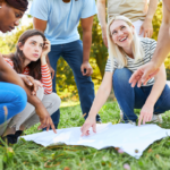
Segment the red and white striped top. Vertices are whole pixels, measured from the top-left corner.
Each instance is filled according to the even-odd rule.
[[[50,71],[47,64],[46,64],[42,66],[41,65],[41,69],[42,79],[40,80],[43,85],[44,90],[44,94],[51,94],[52,92],[52,81],[50,73]],[[8,58],[4,58],[5,61],[13,68],[14,68],[14,65],[12,60]],[[29,75],[29,68],[27,67],[25,67],[23,74],[25,75]]]

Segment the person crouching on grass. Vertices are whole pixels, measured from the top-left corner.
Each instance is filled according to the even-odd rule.
[[[11,57],[3,59],[19,74],[28,75],[34,78],[36,82],[36,84],[40,86],[39,87],[37,92],[37,96],[42,102],[45,107],[51,116],[55,111],[59,110],[58,109],[61,101],[59,97],[56,93],[52,93],[52,81],[50,73],[48,66],[46,62],[46,56],[50,50],[50,43],[45,37],[43,33],[37,30],[29,30],[25,32],[20,36],[20,37],[17,44],[17,49],[15,53],[8,55]],[[19,131],[17,133],[19,136],[23,131],[25,129],[30,127],[39,122],[39,118],[34,107],[29,103],[27,103],[26,108],[20,113],[15,116],[10,122],[8,126],[12,128],[17,128],[15,129]]]
[[[95,117],[104,103],[105,103],[111,91],[112,86],[113,87],[115,95],[122,111],[123,111],[123,121],[126,123],[136,124],[137,116],[134,112],[135,108],[141,109],[138,124],[139,126],[143,121],[143,124],[152,120],[154,114],[159,118],[159,114],[163,113],[168,110],[170,110],[170,89],[168,85],[166,85],[166,75],[163,63],[158,74],[153,78],[151,78],[145,86],[138,87],[137,84],[133,89],[129,83],[129,79],[134,71],[151,60],[157,44],[155,40],[148,38],[139,38],[136,33],[131,21],[127,18],[123,16],[118,16],[113,18],[108,25],[109,58],[105,70],[105,74],[101,85],[96,96],[90,111],[89,115],[81,129],[82,135],[89,135],[89,128],[92,127],[94,132],[96,132],[96,124]]]

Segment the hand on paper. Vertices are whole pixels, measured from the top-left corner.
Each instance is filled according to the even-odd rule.
[[[85,136],[83,135],[87,136],[90,135],[89,128],[92,127],[94,133],[96,133],[96,120],[94,116],[94,118],[90,117],[88,117],[85,122],[81,128],[81,132],[82,132],[81,136]]]

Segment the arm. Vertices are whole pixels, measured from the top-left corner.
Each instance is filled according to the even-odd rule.
[[[46,20],[42,20],[35,17],[33,17],[33,24],[34,28],[44,33],[47,26],[47,21]],[[50,63],[48,55],[46,57],[46,61],[49,66],[50,71],[52,75],[52,79],[54,76],[55,72],[51,66]]]
[[[97,0],[97,5],[98,13],[97,13],[99,21],[101,25],[102,32],[102,36],[105,46],[108,47],[107,36],[107,30],[106,15],[105,11],[106,5],[105,6],[106,2],[105,0]]]
[[[43,32],[43,34],[47,26],[47,21],[43,20],[33,17],[33,24],[34,28],[38,30]]]
[[[50,127],[50,125],[55,133],[56,133],[56,131],[53,123],[49,114],[40,100],[35,96],[31,94],[31,90],[26,86],[22,80],[14,70],[6,63],[2,57],[0,57],[0,80],[3,81],[15,84],[20,86],[25,90],[27,94],[28,102],[32,104],[35,108],[36,112],[40,118],[41,124],[39,127],[40,128],[47,127],[48,130]]]
[[[87,130],[91,127],[93,127],[93,131],[96,132],[96,122],[95,118],[97,114],[103,105],[106,101],[111,91],[112,85],[112,73],[110,72],[106,72],[103,79],[102,83],[98,91],[94,100],[88,116],[88,117],[85,122],[81,129],[82,133],[82,136],[87,135],[89,135],[89,130]]]
[[[81,71],[84,76],[90,76],[92,73],[93,72],[92,68],[89,63],[90,51],[91,46],[92,42],[92,32],[93,20],[93,16],[86,18],[82,18],[81,20],[81,24],[83,32],[83,62],[81,66]],[[84,71],[86,68],[86,72]]]
[[[52,81],[50,73],[50,71],[47,64],[46,64],[42,66],[41,67],[42,78],[41,81],[43,85],[45,95],[46,94],[51,94],[52,92]]]
[[[146,124],[144,123],[152,120],[152,118],[154,110],[154,106],[157,101],[159,98],[165,86],[166,82],[166,74],[164,64],[162,64],[162,65],[159,72],[158,73],[155,77],[155,82],[149,95],[144,105],[141,110],[139,120],[139,125],[140,125],[142,120],[143,120],[143,124]]]
[[[145,37],[152,37],[153,31],[152,20],[157,7],[158,1],[159,0],[150,0],[150,1],[147,13],[144,21],[140,29],[140,34],[142,34],[143,32],[144,36]]]
[[[52,92],[52,81],[49,68],[47,64],[46,56],[47,56],[51,49],[51,45],[49,41],[47,39],[44,43],[44,45],[42,53],[40,58],[41,62],[41,72],[42,76],[41,81],[43,85],[45,95],[46,94],[51,94]]]
[[[140,83],[142,83],[146,84],[148,80],[157,74],[161,65],[164,61],[168,54],[170,50],[170,11],[170,1],[168,0],[163,0],[163,17],[162,24],[159,31],[158,40],[157,46],[152,59],[150,62],[143,66],[138,69],[132,76],[129,81],[131,84],[132,82],[132,87],[134,87],[136,83],[142,84]]]
[[[157,47],[153,56],[152,61],[155,65],[156,68],[159,68],[163,62],[164,60],[167,56],[170,50],[170,20],[170,10],[168,10],[168,6],[170,9],[170,1],[168,1],[166,0],[166,5],[164,2],[163,5],[163,14],[162,25],[161,25],[158,37],[158,40]]]

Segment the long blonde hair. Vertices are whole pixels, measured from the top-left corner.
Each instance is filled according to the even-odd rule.
[[[133,26],[132,22],[126,17],[122,16],[118,16],[111,19],[108,25],[108,37],[109,53],[109,57],[111,60],[112,66],[113,68],[113,58],[115,58],[118,62],[120,68],[127,66],[127,61],[126,54],[123,49],[113,42],[112,38],[111,37],[110,27],[113,22],[117,20],[121,20],[125,22],[130,26]],[[133,38],[132,49],[135,61],[136,62],[144,57],[144,51],[141,44],[140,40],[135,30],[134,29],[134,34]]]

